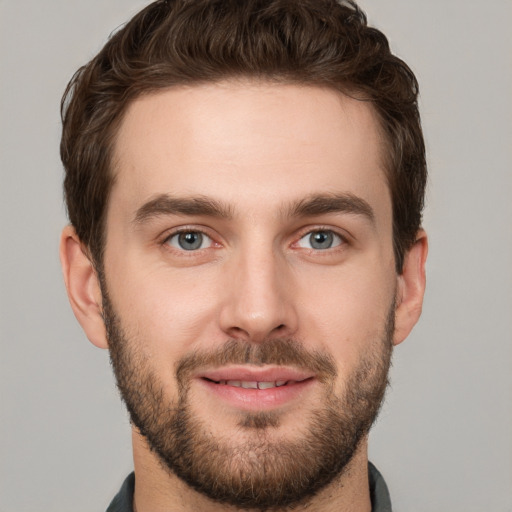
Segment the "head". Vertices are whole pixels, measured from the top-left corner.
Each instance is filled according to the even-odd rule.
[[[93,344],[109,349],[117,381],[146,457],[156,457],[169,474],[210,499],[240,507],[264,509],[307,501],[343,476],[354,460],[364,460],[364,443],[384,396],[393,345],[405,339],[420,315],[427,241],[420,227],[425,181],[424,149],[416,103],[417,83],[407,66],[390,53],[385,36],[366,25],[365,17],[354,4],[329,1],[255,1],[179,0],[152,3],[111,38],[97,57],[74,76],[63,98],[62,158],[66,169],[65,190],[71,226],[64,231],[61,251],[67,288],[76,315]]]
[[[61,145],[61,156],[65,170],[65,197],[70,220],[95,263],[100,269],[105,240],[105,217],[114,177],[112,157],[117,133],[128,106],[138,97],[174,86],[217,82],[232,78],[250,78],[278,83],[326,87],[370,103],[377,116],[386,148],[383,157],[393,208],[393,238],[397,272],[402,270],[404,254],[413,244],[421,224],[426,178],[425,150],[417,104],[418,84],[409,67],[391,52],[385,34],[367,25],[365,15],[353,2],[332,0],[243,2],[219,0],[199,1],[169,0],[152,3],[112,36],[99,54],[85,66],[79,69],[70,82],[62,100],[63,131]]]

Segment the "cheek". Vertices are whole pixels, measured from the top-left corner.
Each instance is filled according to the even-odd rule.
[[[112,301],[126,329],[133,336],[145,341],[147,352],[151,351],[173,359],[179,357],[192,348],[214,321],[214,304],[211,280],[199,272],[167,269],[159,267],[145,268],[141,265],[129,265],[125,264],[110,273],[109,288]]]
[[[394,285],[393,274],[377,270],[371,271],[369,267],[359,270],[352,268],[339,269],[324,277],[316,276],[314,287],[303,283],[297,295],[301,297],[299,304],[299,314],[301,318],[301,337],[311,343],[317,343],[335,358],[340,374],[345,374],[351,370],[365,354],[374,349],[375,343],[380,343],[385,337],[389,313],[394,297]]]

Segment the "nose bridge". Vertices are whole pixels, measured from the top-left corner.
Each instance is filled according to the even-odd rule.
[[[295,331],[297,322],[294,306],[291,299],[293,291],[291,276],[284,257],[274,247],[271,241],[253,240],[239,247],[231,263],[233,272],[228,272],[227,281],[228,297],[222,313],[222,328],[233,337],[242,337],[255,341],[260,341],[272,336],[289,336]]]

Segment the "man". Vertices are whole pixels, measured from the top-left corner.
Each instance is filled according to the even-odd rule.
[[[93,344],[109,350],[119,389],[129,411],[133,427],[134,469],[108,511],[284,510],[381,512],[391,510],[388,491],[380,474],[367,460],[367,438],[384,396],[393,346],[405,339],[419,318],[424,291],[427,238],[420,226],[426,176],[424,147],[417,107],[417,82],[408,67],[390,52],[385,35],[367,26],[364,14],[351,2],[328,0],[175,0],[153,2],[113,36],[97,56],[74,76],[64,96],[61,153],[66,172],[65,191],[71,225],[63,229],[61,255],[67,289],[75,315]]]

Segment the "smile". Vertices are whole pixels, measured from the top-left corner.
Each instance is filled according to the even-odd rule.
[[[261,390],[275,388],[297,383],[298,381],[289,380],[271,381],[250,381],[230,380],[226,380],[214,381],[212,380],[210,381],[220,385],[224,385],[247,389],[259,389]]]
[[[207,394],[209,400],[219,400],[224,406],[228,405],[236,410],[257,411],[270,410],[293,404],[299,405],[309,392],[315,388],[316,377],[313,373],[292,368],[276,367],[259,368],[243,366],[227,367],[204,372],[198,375],[195,380]]]

